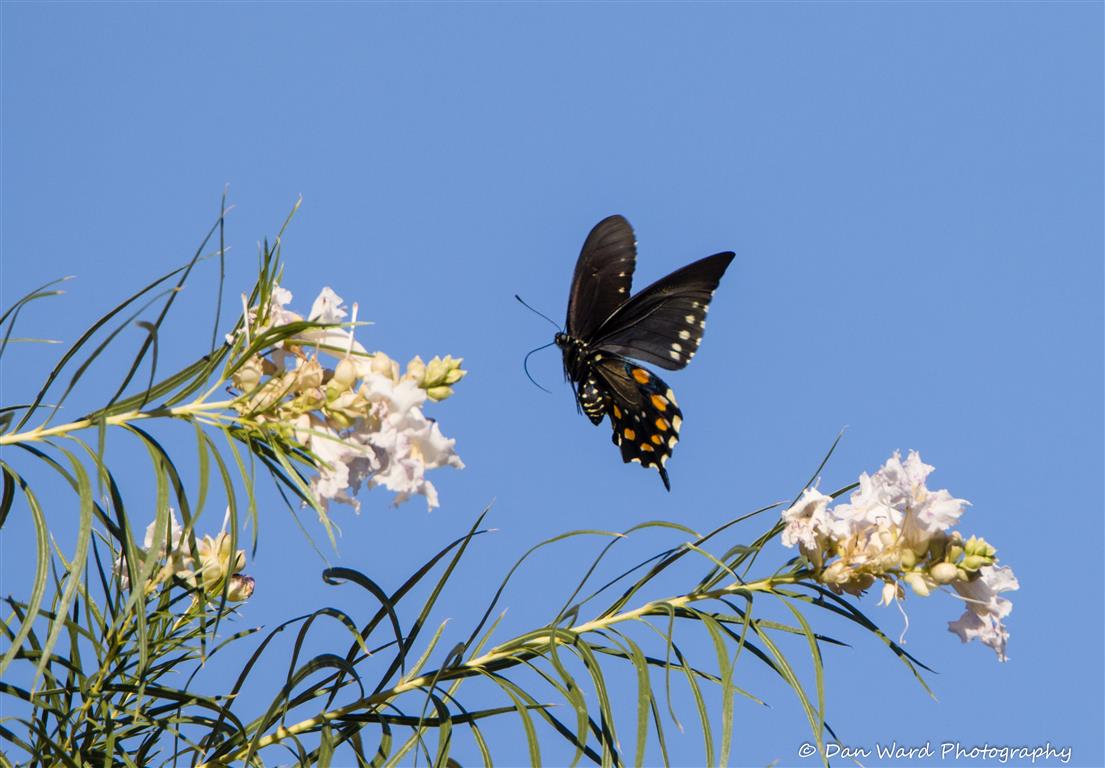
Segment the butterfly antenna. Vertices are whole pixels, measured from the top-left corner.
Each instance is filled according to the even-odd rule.
[[[541,390],[547,393],[551,393],[550,391],[538,383],[532,376],[528,370],[528,360],[530,356],[536,352],[546,348],[556,343],[554,341],[532,350],[525,356],[523,363],[523,367],[526,374],[530,381]]]
[[[547,320],[560,331],[560,325],[547,316],[529,305],[517,294],[515,295],[516,300],[528,309]]]

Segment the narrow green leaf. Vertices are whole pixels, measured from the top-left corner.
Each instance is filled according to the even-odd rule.
[[[33,623],[37,616],[45,594],[49,556],[49,533],[43,512],[30,486],[5,462],[0,462],[3,471],[5,486],[5,497],[8,497],[8,488],[18,484],[26,499],[36,534],[36,561],[34,578],[27,612],[8,649],[0,663],[0,680],[12,661],[21,650],[23,643],[31,632]]]
[[[532,698],[509,680],[496,674],[480,671],[487,677],[497,684],[502,691],[510,698],[521,720],[527,741],[531,766],[538,766],[542,765],[539,741],[524,698]]]
[[[637,733],[635,749],[635,765],[639,768],[644,765],[650,713],[653,701],[650,678],[650,674],[645,656],[640,647],[626,633],[618,632],[618,634],[628,647],[629,655],[637,674],[638,688]]]
[[[69,574],[56,609],[58,616],[65,615],[75,596],[86,561],[91,534],[93,512],[92,489],[83,466],[69,450],[59,449],[70,462],[75,477],[78,483],[79,507],[80,513],[78,525],[76,550],[70,564]],[[42,649],[42,656],[36,668],[35,678],[42,674],[63,627],[62,623],[56,621],[51,628]]]

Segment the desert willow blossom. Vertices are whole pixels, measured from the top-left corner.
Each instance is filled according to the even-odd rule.
[[[398,363],[382,352],[369,353],[354,337],[357,307],[352,321],[346,324],[342,299],[327,287],[322,290],[312,307],[307,320],[325,327],[313,327],[277,342],[268,354],[257,354],[244,361],[233,374],[232,382],[242,394],[233,404],[241,422],[261,431],[282,433],[317,458],[319,474],[310,480],[310,492],[325,511],[331,502],[347,503],[360,510],[355,496],[362,486],[382,486],[394,492],[396,505],[415,495],[423,495],[431,509],[439,505],[436,489],[425,473],[443,466],[464,468],[454,449],[455,440],[444,437],[436,421],[426,417],[422,409],[427,400],[441,401],[453,394],[452,386],[465,376],[460,359],[435,357],[427,363],[415,356],[401,375]],[[257,335],[277,326],[301,322],[303,318],[285,308],[292,298],[291,293],[275,285],[268,306],[248,311],[242,332],[248,347]],[[323,365],[327,358],[334,361],[330,367]]]
[[[342,299],[328,287],[323,288],[306,319],[286,307],[293,295],[275,283],[259,306],[245,307],[241,328],[225,338],[232,352],[229,378],[234,398],[212,401],[208,398],[228,385],[223,377],[191,403],[114,414],[0,436],[0,445],[41,441],[104,425],[118,426],[158,417],[182,418],[235,430],[235,434],[283,444],[297,451],[317,472],[303,489],[304,496],[326,514],[332,501],[346,503],[359,510],[358,490],[381,486],[395,493],[395,505],[417,494],[425,497],[430,508],[438,506],[437,492],[426,472],[444,466],[464,468],[451,439],[444,437],[437,423],[422,412],[427,401],[439,402],[453,395],[453,386],[466,375],[460,358],[434,356],[428,363],[417,356],[408,362],[404,373],[384,352],[369,353],[355,338],[356,318],[346,323]]]
[[[1001,662],[1006,660],[1008,633],[1002,621],[1012,611],[1012,603],[998,594],[1020,587],[1010,567],[997,565],[996,549],[980,537],[965,538],[953,528],[969,503],[954,497],[946,490],[928,490],[925,481],[934,468],[923,463],[918,453],[911,451],[903,462],[898,451],[873,475],[862,474],[848,502],[829,507],[833,498],[807,487],[797,502],[783,512],[782,542],[789,547],[797,545],[812,567],[816,578],[834,591],[860,595],[878,581],[883,582],[881,604],[903,601],[906,584],[918,596],[927,596],[941,587],[950,587],[966,605],[965,613],[948,627],[965,642],[976,639],[993,649]]]
[[[201,592],[211,598],[218,598],[225,586],[227,599],[231,602],[243,602],[251,596],[255,588],[255,578],[241,574],[246,562],[244,549],[233,550],[231,536],[225,529],[231,515],[228,508],[222,530],[215,536],[206,535],[193,547],[186,532],[179,523],[175,510],[169,508],[168,513],[168,529],[155,547],[157,521],[151,522],[147,528],[142,548],[137,551],[141,566],[152,556],[159,566],[147,583],[146,590],[151,593],[158,585],[169,583],[174,577],[183,581],[197,591],[197,599]],[[130,573],[124,553],[115,559],[114,571],[124,589],[130,589]]]

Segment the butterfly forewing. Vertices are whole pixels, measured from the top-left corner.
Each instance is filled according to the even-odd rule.
[[[635,235],[627,220],[618,214],[602,220],[592,229],[585,242],[576,266],[569,298],[566,325],[567,334],[578,339],[588,339],[611,313],[629,298],[636,254]]]
[[[598,348],[651,363],[669,370],[680,370],[692,359],[702,341],[710,301],[723,274],[734,256],[733,252],[724,252],[707,257],[686,266],[654,283],[621,305],[596,331],[594,345]]]

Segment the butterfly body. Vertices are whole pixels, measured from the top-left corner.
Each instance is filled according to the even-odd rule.
[[[597,224],[588,236],[576,266],[569,301],[565,332],[556,334],[554,341],[562,351],[566,378],[575,385],[577,406],[596,426],[609,416],[613,431],[612,440],[620,449],[623,460],[656,468],[666,488],[671,489],[665,465],[678,439],[682,416],[672,390],[661,378],[632,360],[641,360],[672,371],[682,368],[692,359],[702,339],[709,302],[734,253],[725,252],[701,259],[665,277],[633,296],[629,294],[637,249],[632,228],[622,216],[610,216]]]

